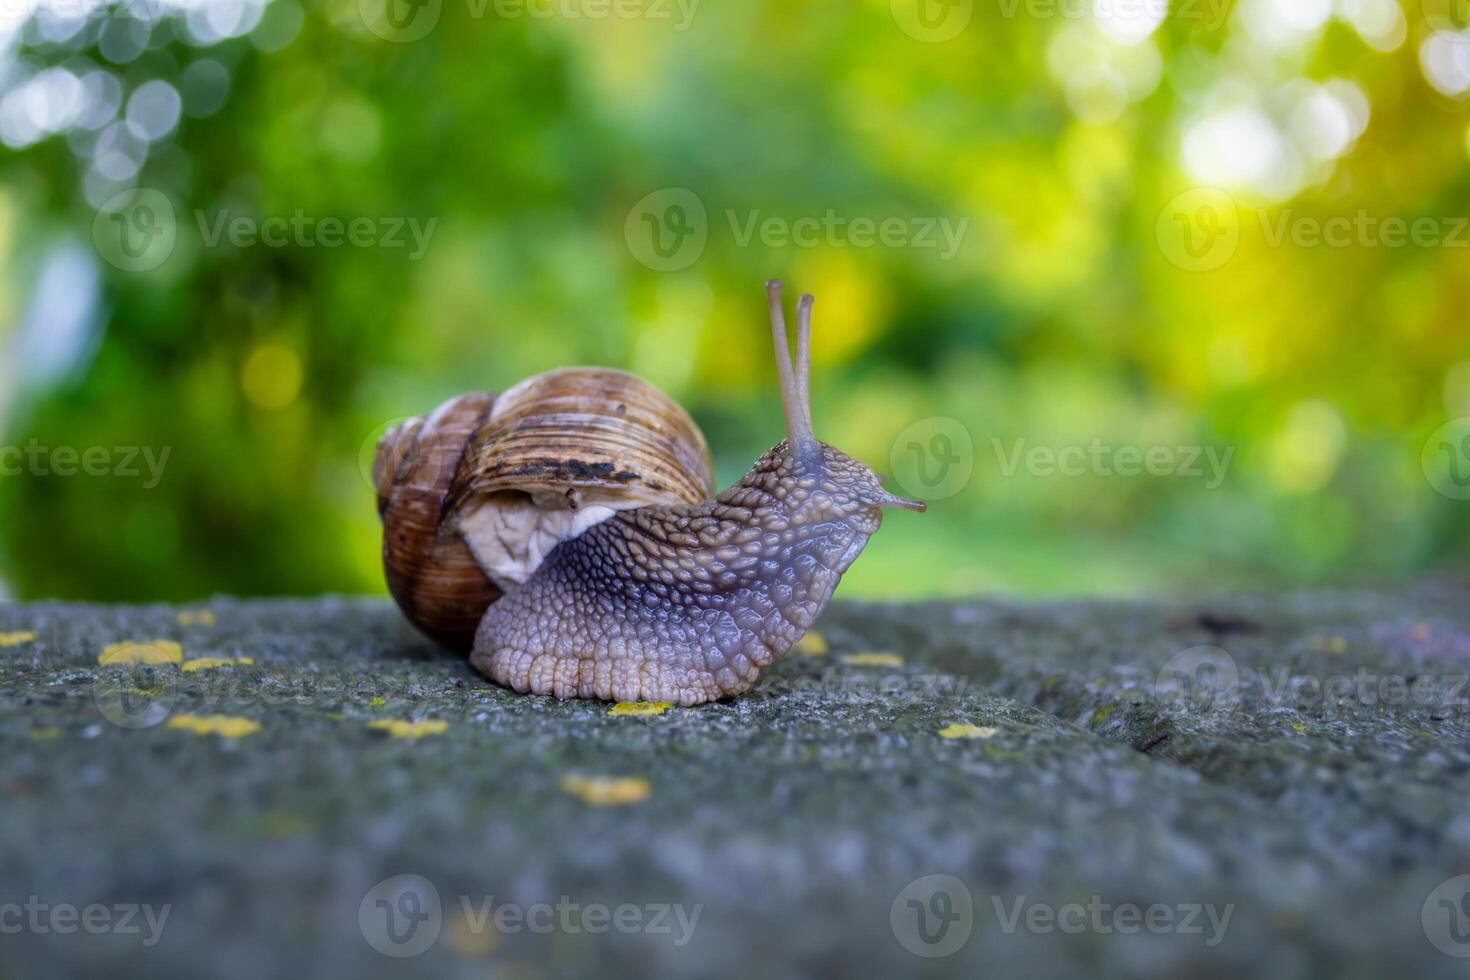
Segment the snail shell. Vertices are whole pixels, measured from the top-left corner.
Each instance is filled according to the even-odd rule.
[[[689,415],[670,397],[631,373],[601,368],[568,368],[535,375],[497,396],[479,393],[451,400],[425,419],[407,422],[381,440],[375,469],[385,530],[384,558],[389,588],[407,617],[427,635],[457,649],[470,649],[480,616],[502,594],[528,579],[555,546],[626,509],[706,501],[714,495],[713,468],[707,442]]]
[[[477,563],[466,543],[459,536],[440,534],[444,500],[471,436],[489,415],[495,399],[490,393],[476,392],[450,399],[424,418],[414,418],[390,430],[380,439],[373,466],[380,518],[384,527],[383,559],[388,587],[406,617],[430,638],[453,648],[469,649],[483,612],[503,594]]]

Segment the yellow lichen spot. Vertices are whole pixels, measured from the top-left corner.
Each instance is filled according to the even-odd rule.
[[[213,626],[217,622],[215,613],[208,610],[184,611],[177,614],[177,622],[182,626],[200,625],[205,626]]]
[[[182,662],[182,648],[179,643],[168,641],[129,642],[110,644],[104,648],[98,659],[99,665],[122,664],[177,664]]]
[[[632,804],[646,799],[651,794],[651,783],[642,777],[586,777],[575,775],[566,775],[561,782],[562,789],[593,806],[612,806]]]
[[[879,666],[900,667],[904,665],[903,657],[890,653],[874,652],[866,652],[842,656],[843,663],[855,666]]]
[[[48,740],[58,737],[61,733],[61,728],[54,726],[40,726],[30,728],[27,734],[32,740]]]
[[[667,710],[673,706],[670,702],[656,701],[652,702],[620,702],[612,706],[608,713],[612,716],[655,716],[664,714]]]
[[[963,723],[953,723],[938,731],[941,738],[949,739],[990,738],[998,733],[998,728],[985,726],[979,726]]]
[[[1345,637],[1338,635],[1325,636],[1320,635],[1311,637],[1310,645],[1316,650],[1332,654],[1341,654],[1347,650],[1347,642]]]
[[[370,701],[370,705],[376,707],[386,704],[386,698],[379,696],[373,696]]]
[[[287,810],[275,809],[262,814],[258,823],[259,828],[264,835],[273,839],[283,839],[304,834],[313,829],[310,821],[302,815]]]
[[[491,916],[482,920],[472,916],[468,910],[462,910],[462,914],[450,917],[448,936],[449,943],[457,955],[464,958],[476,958],[488,956],[500,946],[501,935]]]
[[[1290,723],[1292,730],[1298,733],[1303,733],[1307,731],[1307,726],[1304,724],[1299,722]]]
[[[825,637],[814,631],[810,631],[801,637],[796,646],[796,650],[804,655],[815,656],[827,655],[830,649]]]
[[[187,672],[224,667],[253,665],[254,661],[250,658],[231,659],[227,658],[204,657],[188,660],[182,664],[182,671]]]
[[[0,647],[6,647],[17,646],[32,642],[37,638],[37,634],[32,631],[20,631],[18,632],[0,632]]]
[[[167,727],[171,729],[187,730],[201,736],[214,734],[226,739],[236,739],[261,731],[261,725],[247,718],[219,715],[205,716],[179,715],[168,720]]]
[[[370,722],[368,727],[388,732],[395,739],[415,739],[430,735],[441,734],[447,730],[448,722],[441,720],[425,720],[416,722],[397,719],[381,719]]]

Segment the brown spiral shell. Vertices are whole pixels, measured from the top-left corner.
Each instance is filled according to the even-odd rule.
[[[379,512],[384,527],[383,558],[388,588],[407,619],[432,639],[455,649],[470,650],[477,626],[486,609],[503,594],[478,564],[459,534],[441,533],[443,507],[447,491],[473,433],[491,412],[495,399],[491,393],[475,392],[446,401],[427,417],[411,419],[386,433],[379,442],[373,469]]]
[[[551,547],[620,509],[680,503],[697,503],[713,497],[713,468],[707,443],[688,413],[667,395],[631,373],[601,368],[567,368],[533,376],[501,394],[470,393],[445,403],[425,418],[408,420],[380,440],[374,471],[384,529],[384,562],[389,588],[407,618],[430,637],[456,649],[470,649],[477,624],[490,604],[528,577]]]
[[[566,368],[535,375],[501,394],[487,423],[478,429],[450,489],[446,511],[458,511],[471,499],[509,490],[534,494],[566,494],[570,492],[616,499],[625,507],[703,501],[713,496],[713,471],[709,450],[702,433],[682,407],[658,389],[631,373],[603,368]]]

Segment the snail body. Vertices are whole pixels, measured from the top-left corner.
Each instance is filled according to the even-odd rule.
[[[484,675],[519,692],[611,700],[663,700],[687,706],[741,693],[753,684],[761,668],[787,653],[825,608],[839,580],[880,525],[884,507],[925,508],[882,489],[882,479],[864,464],[814,438],[808,396],[811,296],[798,302],[796,360],[792,361],[777,282],[767,287],[788,437],[762,456],[736,485],[712,497],[708,450],[697,428],[671,399],[630,375],[588,368],[536,377],[496,399],[443,406],[421,425],[405,424],[380,443],[377,472],[389,585],[405,614],[431,636],[463,647],[469,607],[483,602],[470,660]],[[589,402],[566,402],[564,383],[573,379],[607,388]],[[467,585],[440,622],[439,598],[459,575]]]

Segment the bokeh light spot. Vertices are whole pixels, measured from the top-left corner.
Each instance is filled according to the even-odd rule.
[[[303,375],[300,359],[294,351],[280,344],[266,343],[256,348],[247,359],[242,372],[242,388],[248,400],[258,407],[273,410],[285,408],[295,401],[301,390]]]

